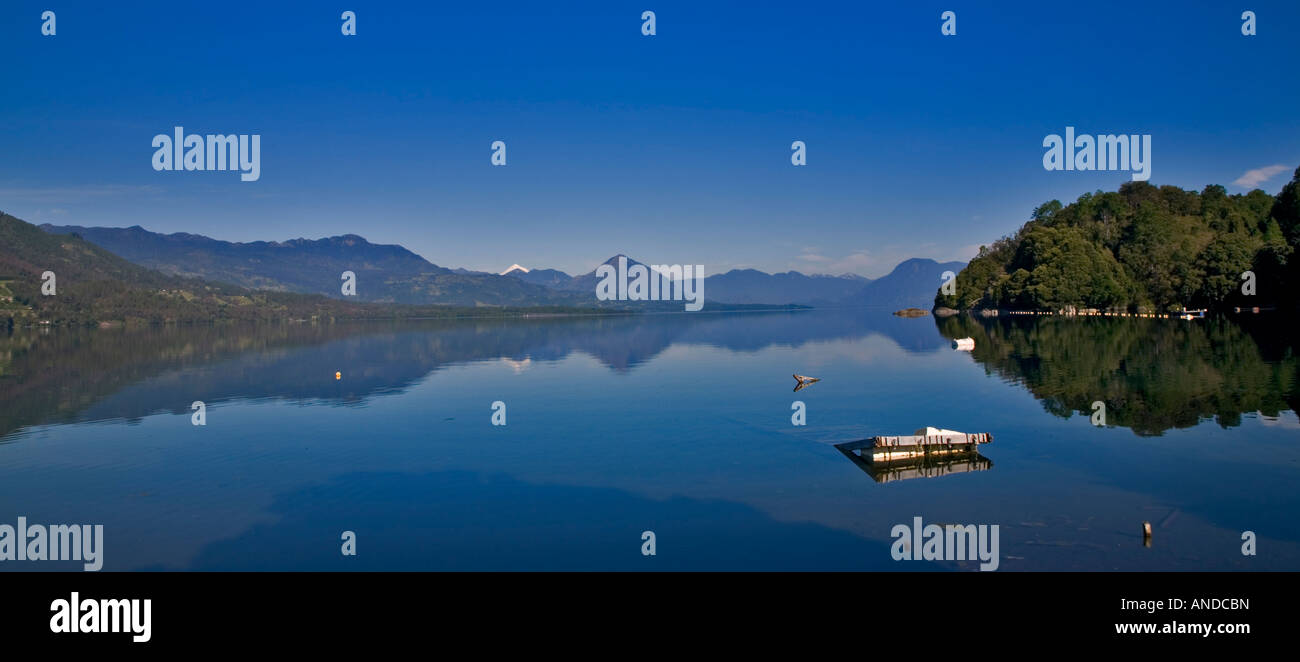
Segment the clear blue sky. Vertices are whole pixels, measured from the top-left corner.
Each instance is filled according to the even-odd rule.
[[[1150,133],[1153,145],[1152,183],[1194,188],[1234,182],[1249,170],[1284,164],[1287,170],[1258,185],[1274,194],[1300,162],[1300,2],[1097,2],[1083,9],[1038,2],[622,2],[358,3],[112,3],[4,1],[0,22],[0,209],[30,221],[191,232],[238,242],[357,233],[379,243],[399,243],[444,266],[500,271],[512,263],[584,273],[618,251],[644,261],[704,264],[710,273],[737,267],[880,276],[906,256],[967,259],[977,246],[1015,230],[1037,204],[1121,185],[1128,172],[1045,172],[1042,138],[1074,125],[1080,133]],[[152,137],[179,125],[197,133],[256,133],[262,135],[261,180],[247,184],[230,172],[154,172]],[[358,13],[358,36],[341,36],[339,14],[347,8]],[[491,167],[489,144],[506,141],[509,165]],[[793,139],[808,144],[808,166],[789,164]],[[1258,15],[1258,36],[1240,35],[1242,9]],[[957,36],[940,35],[940,13],[957,12]],[[40,35],[40,14],[56,10],[57,36]],[[658,35],[642,37],[640,14],[656,11]]]

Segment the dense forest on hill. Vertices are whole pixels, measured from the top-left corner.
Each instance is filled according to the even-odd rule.
[[[1031,220],[1016,232],[981,248],[977,257],[957,275],[955,294],[936,293],[935,306],[957,309],[1062,310],[1071,308],[1146,311],[1273,305],[1295,306],[1300,279],[1300,171],[1275,197],[1259,189],[1229,196],[1223,186],[1211,185],[1199,192],[1128,181],[1116,192],[1087,193],[1068,206],[1054,200],[1034,209]],[[1243,295],[1243,272],[1254,272],[1256,293],[1252,296]]]

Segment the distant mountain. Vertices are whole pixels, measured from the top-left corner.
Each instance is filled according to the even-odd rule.
[[[752,269],[738,269],[705,278],[704,294],[707,302],[732,305],[799,305],[826,306],[837,305],[929,308],[944,271],[959,272],[965,265],[960,262],[939,263],[929,259],[913,258],[900,263],[890,274],[875,281],[855,274],[833,275],[806,275],[796,271],[772,274]],[[525,272],[521,268],[507,271],[508,276],[557,290],[581,293],[593,292],[600,280],[593,271],[572,278],[563,272],[549,269],[535,269]],[[602,263],[617,267],[618,257],[627,257],[627,267],[646,264],[619,253]]]
[[[904,261],[888,274],[867,284],[860,292],[846,301],[855,305],[879,306],[897,309],[912,307],[929,309],[933,306],[935,294],[942,283],[942,274],[948,270],[958,274],[966,265],[962,262],[952,262],[940,263],[926,258],[913,258]]]
[[[535,269],[522,271],[518,270],[508,271],[504,274],[526,282],[554,289],[564,289],[567,284],[572,281],[572,277],[564,272],[552,269]]]
[[[596,276],[596,271],[600,264],[594,270],[582,275],[573,277],[568,281],[559,286],[558,289],[577,292],[594,293],[598,284],[602,279]],[[619,257],[627,258],[626,269],[630,270],[634,265],[640,265],[649,269],[649,265],[646,265],[620,253],[606,260],[601,264],[613,266],[617,270]]]
[[[826,275],[807,275],[794,271],[772,274],[752,269],[738,269],[708,277],[705,281],[705,300],[732,303],[759,304],[802,304],[811,305],[836,303],[856,294],[872,281],[857,275],[834,276]]]
[[[930,308],[944,271],[960,272],[965,265],[961,262],[939,263],[931,259],[913,258],[900,263],[886,276],[873,280],[852,274],[839,276],[821,275],[807,275],[794,271],[770,274],[751,269],[737,270],[709,277],[705,282],[705,300],[729,303],[871,306],[898,309],[910,307]]]
[[[394,316],[378,306],[338,301],[316,296],[275,292],[255,292],[238,286],[163,273],[134,264],[77,235],[51,234],[15,217],[0,212],[0,324],[88,324],[98,322],[208,322],[216,320],[256,320]],[[41,290],[45,272],[53,273],[54,292],[48,295]],[[416,309],[411,314],[437,314],[443,311]]]
[[[595,270],[575,277],[554,269],[531,269],[515,264],[500,275],[438,266],[401,246],[373,244],[357,235],[269,242],[235,243],[187,233],[159,234],[137,226],[121,228],[41,225],[41,229],[53,235],[76,235],[132,263],[173,276],[228,283],[248,289],[323,295],[341,299],[341,274],[348,270],[357,275],[357,301],[385,303],[472,306],[606,306],[618,304],[596,302],[593,295],[600,280]],[[927,307],[944,270],[960,271],[964,264],[956,262],[941,264],[929,259],[911,259],[900,264],[889,275],[874,281],[855,275],[807,275],[794,271],[772,274],[750,269],[737,269],[705,279],[704,295],[707,302],[729,305],[860,305],[904,307]],[[627,258],[627,267],[650,266],[620,253],[602,263],[617,267],[619,257]]]
[[[557,290],[585,294],[594,293],[598,284],[602,279],[596,275],[596,271],[603,265],[610,265],[617,271],[620,258],[626,258],[625,268],[630,271],[633,267],[639,265],[649,270],[651,266],[620,253],[609,258],[588,273],[578,276],[570,276],[562,271],[551,269],[539,269],[527,270],[520,267],[506,272],[509,276]]]
[[[36,226],[6,214],[0,214],[0,245],[4,250],[0,254],[0,278],[19,280],[32,279],[39,291],[40,276],[46,271],[54,272],[56,296],[61,285],[70,287],[79,283],[111,281],[151,288],[160,288],[176,284],[178,280],[132,263],[94,245],[80,237],[65,237],[43,233]]]
[[[357,277],[357,300],[371,302],[479,306],[592,305],[590,298],[580,298],[511,277],[447,269],[434,264],[398,245],[376,245],[354,234],[316,240],[296,239],[280,242],[228,242],[188,233],[160,234],[139,227],[117,228],[42,225],[41,229],[54,234],[75,234],[133,263],[169,274],[229,283],[253,289],[305,293],[341,298],[341,273],[351,270]]]

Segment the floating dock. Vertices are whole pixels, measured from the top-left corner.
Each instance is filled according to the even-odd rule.
[[[920,456],[933,456],[974,451],[978,445],[993,442],[993,436],[989,433],[978,433],[970,434],[928,427],[916,430],[913,435],[895,436],[878,436],[835,445],[843,451],[857,453],[864,461],[879,462],[914,458]]]
[[[835,444],[836,448],[878,483],[915,478],[931,478],[956,473],[989,470],[993,462],[976,451],[979,445],[992,442],[994,435],[987,433],[968,434],[949,430],[927,427],[917,430],[913,435],[893,436],[877,436],[859,440]]]

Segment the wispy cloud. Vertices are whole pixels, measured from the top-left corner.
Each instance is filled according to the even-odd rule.
[[[882,246],[873,250],[857,249],[840,256],[827,256],[813,247],[807,247],[789,263],[788,268],[807,274],[825,274],[838,275],[849,273],[875,278],[885,275],[902,262],[911,258],[929,258],[939,262],[958,261],[968,261],[977,254],[979,246],[941,247],[932,242],[908,246]]]
[[[1249,170],[1233,182],[1234,185],[1245,188],[1253,189],[1262,183],[1287,170],[1287,166],[1279,164]]]
[[[824,264],[832,261],[832,258],[810,251],[806,251],[802,254],[796,257],[797,260],[810,263]]]
[[[845,255],[838,257],[832,257],[823,254],[814,247],[805,247],[802,253],[794,258],[789,268],[806,273],[824,273],[836,275],[847,273],[856,273],[862,275],[878,271],[882,268],[881,258],[864,249],[855,250]]]
[[[11,186],[0,189],[0,200],[14,200],[34,202],[73,202],[90,198],[100,198],[108,196],[129,195],[156,194],[162,191],[160,187],[149,185],[123,185],[109,184],[60,187],[33,187]]]
[[[1264,426],[1288,429],[1300,429],[1300,416],[1293,412],[1282,412],[1275,417],[1260,414],[1259,423]]]

